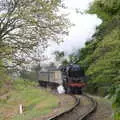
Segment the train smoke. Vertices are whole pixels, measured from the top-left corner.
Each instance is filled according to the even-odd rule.
[[[78,51],[80,48],[84,47],[86,41],[91,39],[92,35],[94,34],[96,30],[96,26],[100,25],[102,21],[94,14],[95,15],[88,14],[83,12],[85,11],[85,10],[89,8],[89,4],[94,0],[69,0],[71,1],[65,0],[65,3],[68,7],[67,12],[70,13],[68,17],[69,17],[70,21],[74,24],[76,25],[70,29],[69,37],[68,35],[65,39],[64,37],[64,42],[59,45],[55,44],[57,43],[51,42],[49,43],[50,45],[45,53],[47,57],[48,55],[49,61],[53,61],[55,60],[54,58],[55,56],[53,55],[54,51],[58,50],[59,51],[64,51],[66,56],[67,55],[68,55],[74,52],[74,53]],[[82,14],[80,13],[76,13],[75,9],[78,8],[81,12],[82,10]]]

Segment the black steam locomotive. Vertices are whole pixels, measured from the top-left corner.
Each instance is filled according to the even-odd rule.
[[[79,65],[73,64],[68,64],[70,65],[62,66],[61,65],[61,69],[60,67],[62,74],[62,78],[63,86],[65,90],[65,92],[69,94],[72,93],[77,94],[81,94],[82,92],[82,88],[85,87],[85,79],[84,81],[85,76],[84,71]]]

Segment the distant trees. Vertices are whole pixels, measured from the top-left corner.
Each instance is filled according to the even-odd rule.
[[[65,65],[69,63],[68,57],[65,55],[64,51],[55,51],[54,53],[56,61],[60,64],[63,65]]]
[[[58,43],[61,42],[62,38],[68,33],[69,22],[65,17],[65,15],[61,14],[59,11],[62,6],[62,4],[60,0],[0,0],[0,59],[2,59],[12,61],[13,66],[19,65],[23,63],[25,63],[31,60],[36,60],[34,54],[35,53],[38,46],[41,50],[41,54],[43,53],[45,48],[47,48],[49,39],[50,40],[52,40]]]
[[[55,51],[54,53],[56,61],[61,61],[61,58],[62,60],[64,56],[64,52],[62,51]]]
[[[68,55],[65,55],[64,51],[55,51],[54,53],[56,60],[57,61],[63,65],[70,64],[71,63],[75,63],[79,61],[79,55],[75,53],[72,53]]]

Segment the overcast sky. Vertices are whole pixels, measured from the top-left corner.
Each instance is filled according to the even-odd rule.
[[[75,10],[76,8],[83,12],[84,11],[89,8],[89,4],[90,4],[94,1],[92,0],[64,0],[65,5],[69,8],[68,9],[67,12],[71,14],[68,16],[71,22],[75,24],[75,26],[70,29],[69,37],[68,35],[64,40],[64,42],[60,44],[60,46],[55,45],[55,44],[50,46],[47,50],[46,53],[46,54],[49,58],[51,56],[50,54],[54,52],[52,51],[59,50],[63,51],[67,54],[69,54],[83,47],[84,47],[85,41],[89,40],[94,33],[95,31],[96,26],[100,25],[101,21],[102,22],[96,15],[87,14],[83,13],[85,14],[77,14]]]

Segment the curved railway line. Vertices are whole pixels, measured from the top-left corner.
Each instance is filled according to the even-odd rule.
[[[76,101],[76,104],[70,109],[60,114],[49,119],[50,120],[83,120],[87,119],[87,118],[91,113],[95,111],[96,107],[97,106],[96,101],[95,101],[90,97],[86,95],[76,95],[75,97]],[[87,102],[84,104],[80,103],[82,102]]]
[[[91,97],[88,95],[85,94],[81,95],[72,95],[72,98],[73,96],[76,102],[73,107],[66,111],[64,111],[64,112],[52,117],[52,118],[47,119],[50,120],[86,120],[91,114],[93,112],[96,110],[97,104],[95,100]],[[49,82],[49,83],[44,81],[43,83],[43,81],[39,81],[40,85],[41,86],[45,87],[47,86],[53,88],[53,89],[57,87],[59,84],[57,83],[51,82],[53,83]]]

